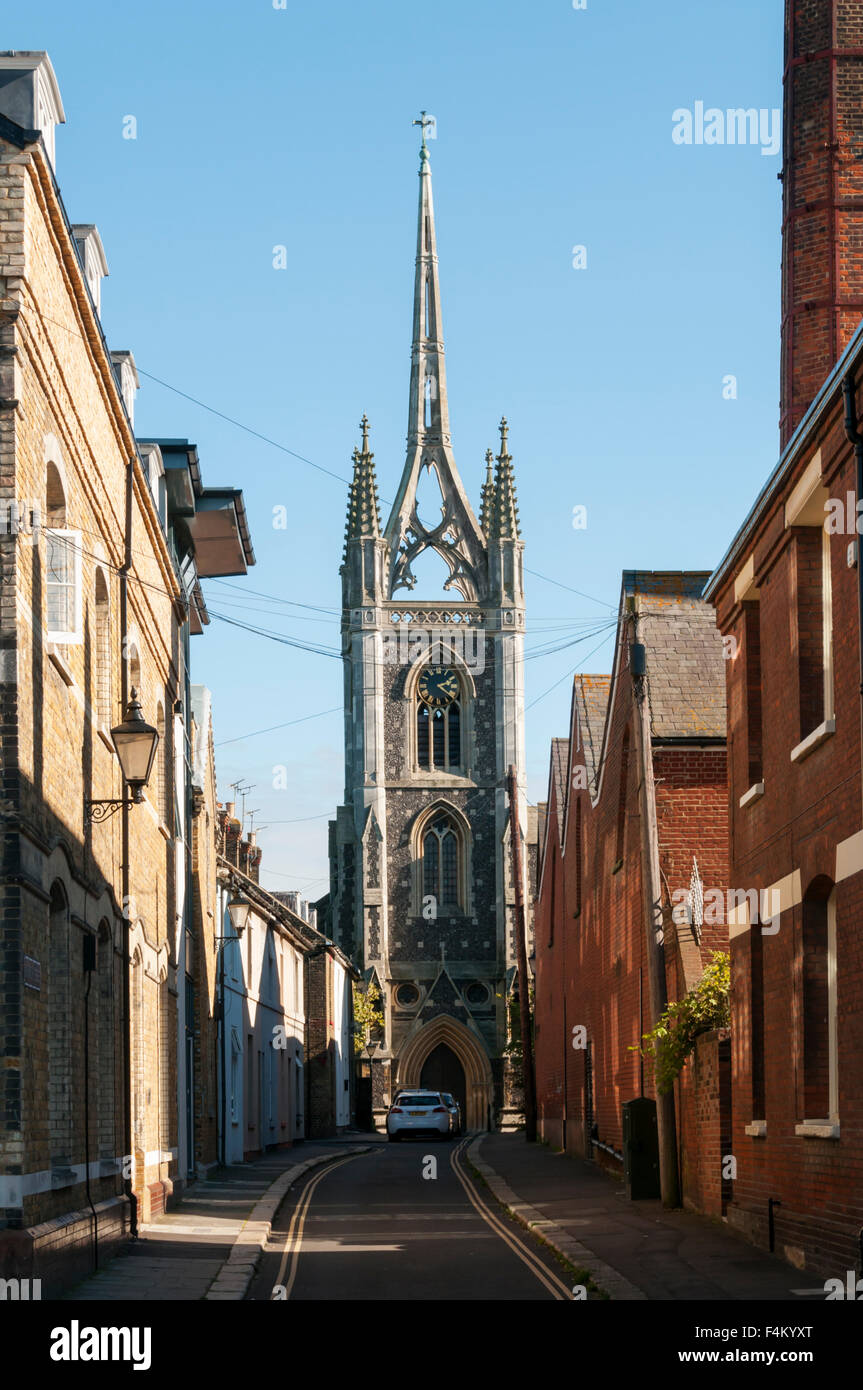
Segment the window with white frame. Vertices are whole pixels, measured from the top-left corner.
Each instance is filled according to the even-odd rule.
[[[48,640],[55,643],[68,644],[80,643],[82,639],[81,567],[81,537],[79,532],[71,530],[50,530],[46,531],[46,556],[45,579]]]
[[[66,497],[60,470],[55,463],[49,461],[46,466],[45,489],[46,494],[45,525],[46,546],[45,551],[46,624],[49,641],[60,644],[80,643],[82,639],[82,590],[81,567],[82,545],[80,532],[67,527]]]

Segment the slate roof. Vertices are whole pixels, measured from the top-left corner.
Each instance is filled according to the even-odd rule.
[[[604,730],[612,677],[608,675],[577,674],[574,679],[573,703],[577,712],[581,731],[582,748],[590,792],[595,796],[601,754]]]
[[[551,779],[553,779],[557,802],[558,829],[562,836],[563,818],[566,799],[569,750],[570,742],[568,738],[551,738]]]
[[[716,626],[714,608],[700,597],[710,572],[659,572],[625,571],[623,577],[623,599],[637,595],[639,637],[646,649],[646,663],[650,695],[653,738],[726,738],[726,688],[722,638]]]

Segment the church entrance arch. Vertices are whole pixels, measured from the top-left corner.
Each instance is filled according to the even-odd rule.
[[[447,1016],[439,1016],[420,1028],[406,1043],[399,1058],[397,1084],[399,1088],[424,1086],[451,1091],[462,1105],[464,1129],[485,1130],[490,1127],[493,1097],[492,1071],[488,1055],[479,1038],[462,1023]],[[455,1084],[432,1083],[425,1078],[445,1072],[448,1078],[458,1080],[457,1066],[463,1078],[463,1094],[459,1094]]]
[[[467,1109],[465,1075],[463,1066],[455,1052],[445,1043],[439,1043],[429,1054],[422,1068],[420,1084],[423,1089],[446,1092],[452,1094],[459,1105],[464,1123]]]

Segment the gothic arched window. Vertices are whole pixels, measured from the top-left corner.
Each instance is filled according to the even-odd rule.
[[[417,686],[416,731],[417,762],[420,769],[426,771],[459,772],[462,764],[462,687],[458,676],[452,668],[430,667],[422,672]]]
[[[454,818],[442,811],[432,821],[426,829],[422,839],[423,893],[425,897],[433,896],[439,909],[461,909],[463,905],[461,888],[462,876],[462,837]]]

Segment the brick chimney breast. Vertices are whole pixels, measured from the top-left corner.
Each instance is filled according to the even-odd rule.
[[[783,449],[863,318],[863,130],[859,121],[863,105],[863,6],[850,0],[785,0],[784,128],[780,442]]]

